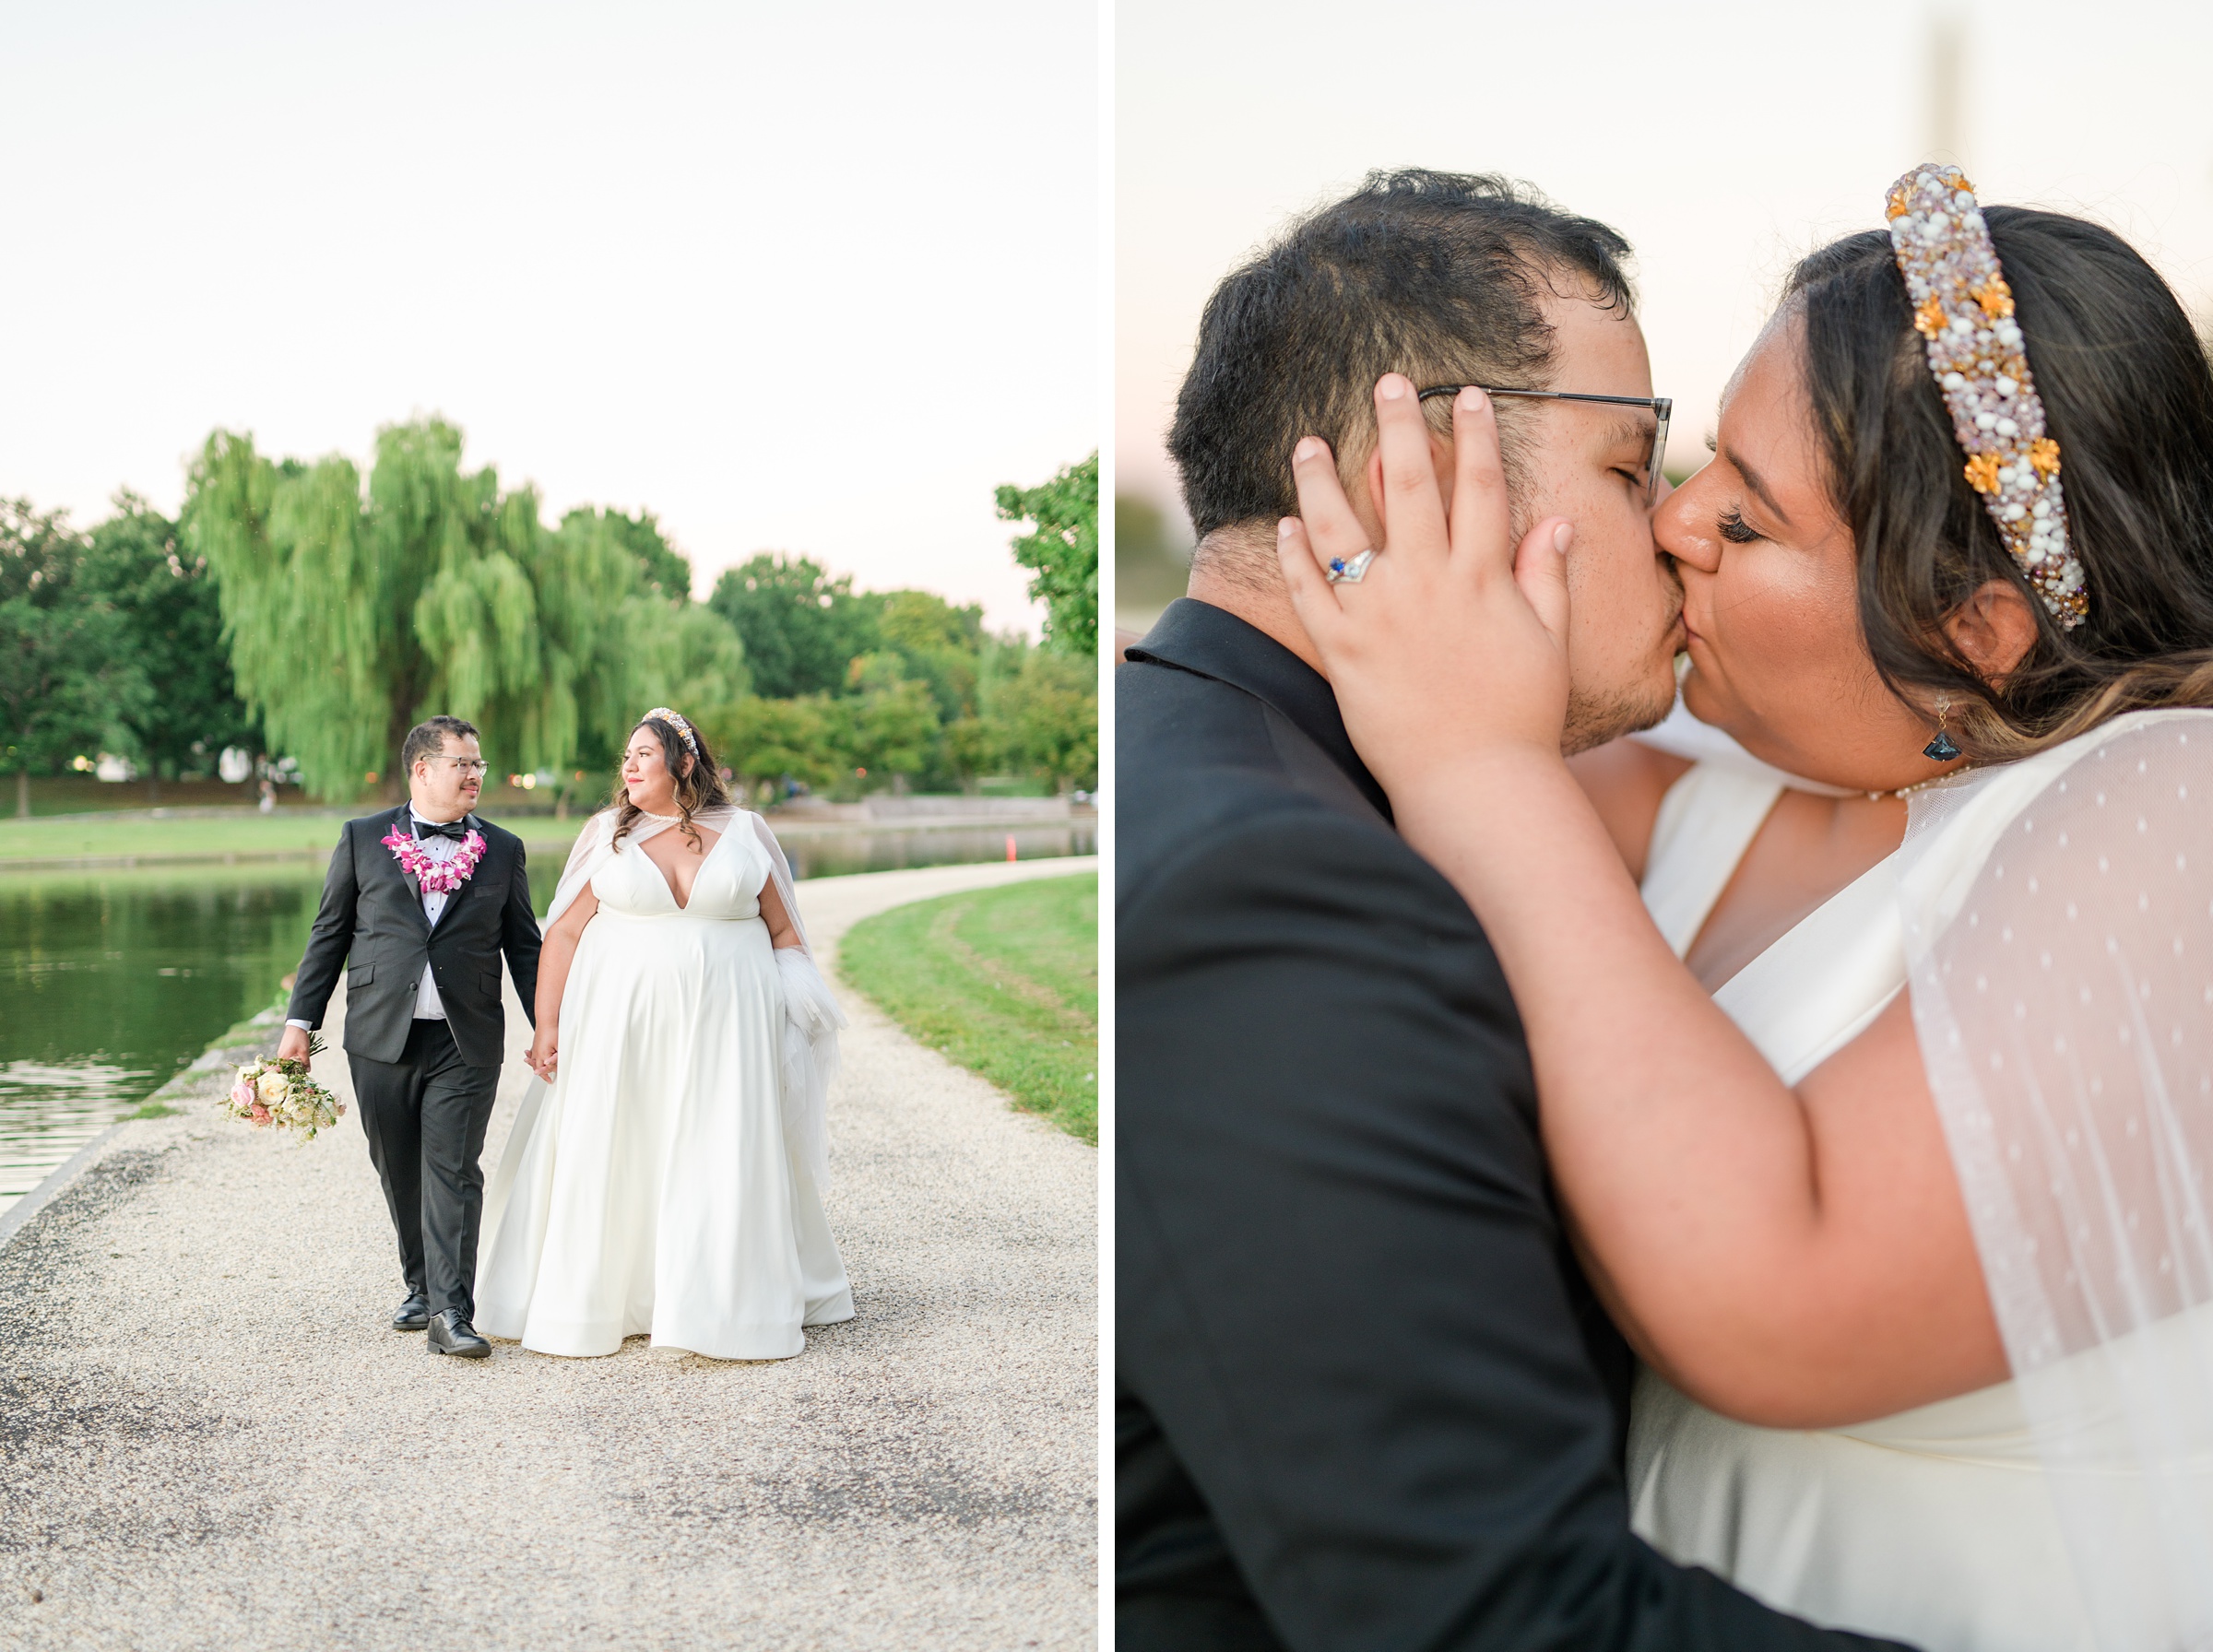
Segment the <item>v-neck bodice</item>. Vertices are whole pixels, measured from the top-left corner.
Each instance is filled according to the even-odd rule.
[[[1905,985],[1906,967],[1893,854],[1833,894],[1711,994],[1781,1076],[1793,1085],[1865,1029]],[[1678,957],[1687,951],[1784,788],[1781,779],[1702,761],[1679,778],[1664,798],[1655,827],[1641,891],[1648,910]]]
[[[688,903],[680,905],[666,872],[636,842],[622,843],[592,877],[591,886],[601,908],[637,917],[687,916],[710,921],[743,921],[759,917],[759,892],[768,875],[767,860],[749,834],[726,831],[706,851],[695,871]]]

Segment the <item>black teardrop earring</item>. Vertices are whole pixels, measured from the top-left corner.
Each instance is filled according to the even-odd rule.
[[[1934,737],[1923,749],[1924,756],[1940,762],[1948,762],[1961,755],[1960,750],[1950,738],[1944,726],[1949,705],[1948,700],[1940,699],[1936,705],[1937,727]]]

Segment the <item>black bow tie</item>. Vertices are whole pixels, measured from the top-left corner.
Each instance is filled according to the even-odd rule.
[[[440,835],[458,842],[466,839],[468,829],[465,821],[434,822],[416,818],[413,822],[415,834],[418,839],[430,835]]]

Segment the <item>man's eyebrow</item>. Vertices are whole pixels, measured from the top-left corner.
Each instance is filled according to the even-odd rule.
[[[1735,454],[1724,452],[1717,444],[1715,452],[1734,468],[1769,511],[1786,527],[1794,526],[1757,471]]]
[[[1647,442],[1651,436],[1655,415],[1646,414],[1624,414],[1606,431],[1604,441],[1608,447]]]

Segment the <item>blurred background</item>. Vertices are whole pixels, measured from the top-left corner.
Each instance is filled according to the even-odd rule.
[[[1885,188],[1923,158],[1960,163],[1986,202],[2032,204],[2092,217],[2127,236],[2166,276],[2193,312],[2213,317],[2213,105],[2202,88],[2213,52],[2213,7],[2121,0],[2093,7],[2051,0],[1864,0],[1851,7],[1730,4],[1524,6],[1465,0],[1381,0],[1358,7],[1289,0],[1266,7],[1121,0],[1117,14],[1116,624],[1141,631],[1181,589],[1191,540],[1162,442],[1204,301],[1217,280],[1291,218],[1347,191],[1370,169],[1413,165],[1529,179],[1564,206],[1608,221],[1631,240],[1656,392],[1676,398],[1668,468],[1680,476],[1702,463],[1721,390],[1797,257],[1837,234],[1878,226]]]

